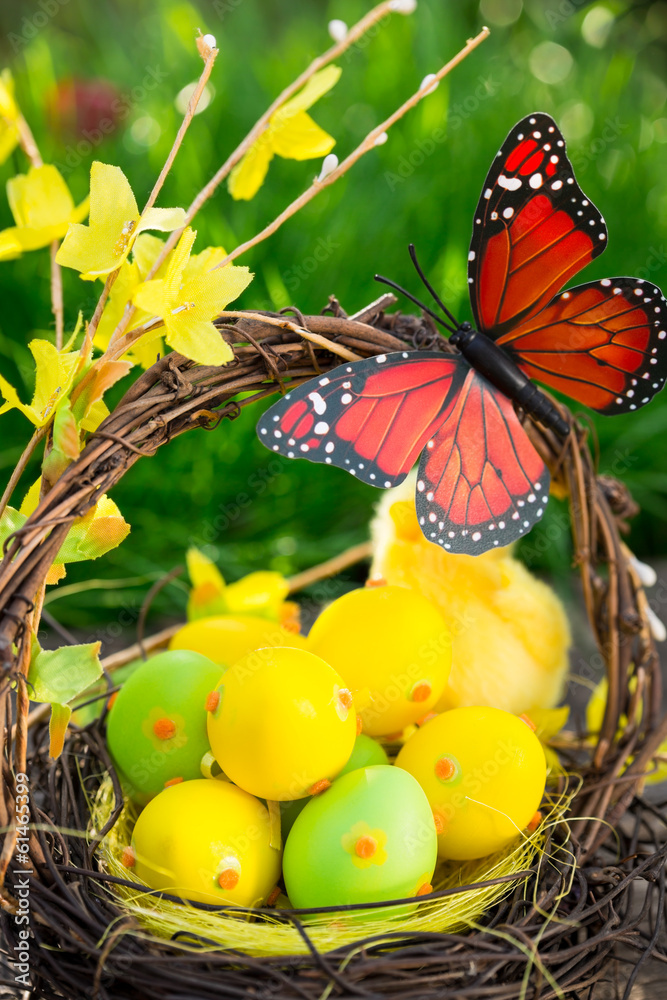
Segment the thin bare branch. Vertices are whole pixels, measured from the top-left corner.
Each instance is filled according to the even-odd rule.
[[[364,140],[332,171],[322,179],[316,179],[311,186],[289,205],[268,225],[264,229],[249,240],[236,247],[217,267],[224,266],[269,237],[286,221],[301,209],[326,187],[332,184],[346,173],[353,164],[382,141],[382,136],[394,124],[431,92],[435,84],[446,76],[480,44],[489,36],[489,29],[485,27],[451,60],[445,65],[391,115],[367,134]]]

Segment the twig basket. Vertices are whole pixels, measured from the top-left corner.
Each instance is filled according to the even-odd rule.
[[[65,1000],[139,998],[178,1000],[239,997],[325,998],[329,997],[422,998],[612,997],[596,990],[615,944],[630,946],[637,961],[632,982],[656,944],[664,905],[667,823],[661,811],[637,797],[638,788],[661,741],[667,737],[667,720],[661,717],[660,669],[648,622],[647,601],[619,532],[634,506],[622,485],[596,475],[584,427],[557,403],[571,430],[566,442],[528,421],[525,427],[549,467],[555,487],[569,498],[575,552],[592,633],[607,666],[608,698],[598,744],[592,754],[580,750],[569,763],[580,785],[567,813],[549,827],[539,859],[475,925],[459,933],[408,932],[394,919],[383,934],[364,938],[321,954],[310,939],[307,920],[294,911],[284,912],[305,944],[298,954],[261,957],[182,934],[172,941],[150,936],[123,909],[113,892],[115,878],[100,866],[97,848],[122,811],[122,793],[105,748],[102,722],[72,733],[58,762],[49,760],[44,728],[36,731],[26,763],[32,823],[25,871],[16,862],[15,803],[27,745],[26,713],[14,708],[28,697],[22,665],[35,597],[71,525],[142,456],[149,456],[173,437],[198,427],[211,429],[246,405],[278,391],[280,383],[306,379],[340,364],[342,356],[365,356],[418,347],[448,346],[424,319],[384,311],[388,296],[349,319],[333,299],[323,316],[297,316],[298,326],[279,313],[223,324],[220,333],[234,345],[235,360],[222,368],[199,367],[172,353],[143,373],[19,532],[8,539],[0,571],[0,723],[4,732],[0,826],[3,830],[2,948],[13,961],[20,939],[21,886],[28,878],[32,937],[29,941],[31,996]],[[89,835],[91,802],[109,773],[117,803],[104,827]],[[655,889],[659,906],[651,924],[651,893],[638,909],[632,892],[639,879]],[[239,918],[254,920],[247,910]]]

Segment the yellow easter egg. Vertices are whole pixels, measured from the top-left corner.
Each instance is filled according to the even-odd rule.
[[[338,671],[355,695],[365,734],[376,736],[396,733],[427,715],[445,689],[451,666],[451,636],[443,617],[435,606],[416,591],[397,586],[374,586],[352,591],[339,598],[326,608],[315,622],[308,637],[308,648]]]
[[[440,857],[455,860],[475,859],[502,849],[515,840],[532,819],[539,807],[546,781],[546,762],[543,748],[528,721],[499,709],[487,707],[465,707],[451,710],[431,719],[410,738],[398,754],[396,766],[404,768],[417,779],[429,800],[435,816]]]
[[[305,648],[305,641],[303,637],[282,627],[278,623],[257,617],[246,615],[236,615],[205,618],[193,621],[183,627],[171,638],[169,649],[185,649],[198,652],[226,668],[251,651],[268,646],[293,646],[297,648]]]
[[[248,654],[228,669],[209,699],[208,734],[212,751],[222,770],[233,782],[252,794],[268,800],[287,800],[300,798],[327,785],[347,763],[355,743],[356,717],[351,693],[335,670],[318,657],[304,650],[284,647],[267,647]]]
[[[152,887],[191,900],[212,904],[229,904],[241,906],[261,906],[277,883],[281,868],[281,852],[270,846],[270,824],[268,809],[253,796],[228,782],[214,779],[197,779],[179,783],[166,788],[151,800],[139,816],[133,834],[131,851],[128,859],[134,873]]]

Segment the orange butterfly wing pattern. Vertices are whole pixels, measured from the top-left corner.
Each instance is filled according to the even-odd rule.
[[[409,472],[427,441],[442,422],[456,385],[462,383],[467,367],[460,357],[434,352],[413,352],[391,353],[340,366],[318,379],[313,379],[293,390],[266,411],[258,424],[259,437],[267,447],[290,458],[303,457],[315,462],[338,466],[366,483],[382,488],[398,485]]]
[[[529,531],[542,516],[549,496],[549,473],[522,426],[509,399],[471,369],[454,405],[438,431],[422,453],[418,472],[416,507],[419,522],[426,537],[454,553],[476,554],[494,546],[507,545]]]
[[[499,339],[498,343],[511,355],[526,375],[605,415],[630,412],[648,403],[663,388],[667,374],[667,350],[663,342],[667,337],[667,303],[659,288],[640,279],[614,278],[587,283],[562,292],[533,319],[525,321]]]
[[[535,316],[574,275],[604,250],[608,232],[601,214],[579,188],[565,150],[565,142],[554,121],[546,114],[536,113],[518,123],[508,135],[489,172],[475,213],[468,265],[468,276],[472,307],[478,330],[497,340],[518,323]]]

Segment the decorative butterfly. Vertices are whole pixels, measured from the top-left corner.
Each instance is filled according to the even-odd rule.
[[[647,404],[664,385],[667,374],[667,303],[658,286],[630,277],[597,280],[562,291],[563,284],[604,250],[608,236],[603,218],[577,184],[558,125],[545,113],[534,113],[514,126],[491,166],[475,215],[467,273],[475,325],[458,324],[426,283],[452,323],[450,342],[458,352],[404,351],[345,364],[294,389],[267,410],[256,427],[261,441],[274,452],[337,466],[369,484],[386,489],[402,482],[420,455],[416,497],[417,516],[426,538],[454,553],[477,554],[511,542],[530,530],[543,514],[549,492],[549,473],[518,419],[515,404],[563,437],[569,430],[554,406],[533,382],[532,378],[603,414],[625,413]]]

